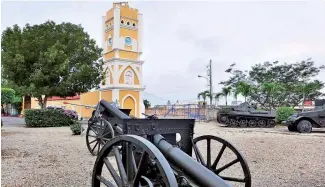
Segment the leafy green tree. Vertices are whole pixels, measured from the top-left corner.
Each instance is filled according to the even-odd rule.
[[[15,95],[15,90],[14,90],[10,88],[1,88],[1,104],[8,104],[13,102]]]
[[[150,108],[151,104],[151,102],[146,99],[144,99],[143,102],[145,106],[146,109]]]
[[[238,83],[244,81],[251,85],[251,92],[249,96],[249,100],[255,103],[258,103],[263,106],[268,105],[268,94],[266,90],[262,89],[262,85],[267,82],[271,82],[283,85],[284,90],[273,97],[273,106],[280,106],[289,105],[293,107],[298,105],[303,99],[303,94],[300,92],[296,92],[297,83],[301,82],[306,83],[310,79],[318,75],[320,71],[324,69],[325,65],[317,67],[314,62],[309,57],[309,59],[294,63],[281,63],[281,65],[278,61],[272,62],[267,62],[256,64],[246,71],[236,69],[234,63],[225,71],[230,74],[230,79],[220,82],[221,85],[235,87]],[[314,99],[322,95],[322,93],[320,93],[320,89],[314,91],[314,93],[310,94],[311,99]],[[324,83],[318,80],[318,88],[324,88]]]
[[[225,98],[226,102],[226,107],[227,105],[227,97],[230,95],[231,91],[231,87],[223,87],[222,89],[222,93]]]
[[[306,98],[314,98],[313,94],[317,93],[319,89],[320,90],[322,88],[321,85],[318,80],[314,80],[313,82],[302,83],[298,83],[295,90],[297,93],[301,93],[303,95],[302,104],[302,111],[304,111],[304,105]]]
[[[266,92],[266,99],[268,104],[270,108],[270,111],[274,106],[275,108],[274,103],[274,97],[275,99],[276,95],[281,94],[282,91],[284,91],[284,87],[281,85],[277,83],[271,82],[266,82],[262,84],[262,90]]]
[[[100,60],[102,50],[96,45],[95,40],[91,39],[88,33],[85,32],[81,25],[77,25],[70,23],[65,23],[57,24],[51,20],[39,25],[32,25],[27,24],[22,29],[17,25],[5,29],[2,34],[2,53],[1,57],[4,76],[5,79],[19,87],[23,95],[31,94],[30,95],[37,98],[41,107],[45,109],[47,100],[50,96],[60,96],[62,97],[71,96],[88,91],[93,88],[97,88],[100,82],[103,78],[102,60]]]
[[[1,88],[1,110],[2,112],[0,113],[4,113],[4,106],[2,105],[6,104],[10,104],[13,103],[15,95],[15,91],[13,89],[9,88]]]

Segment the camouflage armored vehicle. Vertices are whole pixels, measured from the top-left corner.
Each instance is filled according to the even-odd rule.
[[[217,120],[220,124],[223,124],[228,126],[229,127],[235,127],[244,128],[248,127],[269,128],[273,127],[276,125],[275,118],[275,112],[256,110],[256,106],[248,104],[249,103],[241,103],[240,105],[236,106],[222,108],[218,111]]]
[[[289,131],[297,131],[300,133],[309,133],[311,132],[313,127],[316,128],[325,128],[325,99],[321,99],[323,100],[315,100],[315,109],[310,111],[297,113],[290,116],[288,120],[283,122],[288,128]]]

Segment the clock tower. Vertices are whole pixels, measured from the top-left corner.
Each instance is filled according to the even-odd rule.
[[[142,35],[143,29],[142,16],[137,9],[132,8],[125,2],[118,3],[113,3],[113,8],[112,8],[106,12],[105,16],[102,17],[102,42],[104,66],[104,71],[105,77],[100,86],[100,90],[102,91],[102,98],[109,101],[118,102],[118,105],[122,108],[132,109],[130,114],[136,117],[140,117],[145,110],[142,98],[142,94],[144,87],[142,77],[142,66],[144,62],[140,60],[142,52]]]

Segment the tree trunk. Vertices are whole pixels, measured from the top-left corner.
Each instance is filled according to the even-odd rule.
[[[42,97],[38,97],[38,102],[41,108],[41,109],[45,109],[46,108],[47,100],[48,97],[46,95],[44,98],[44,101]]]
[[[225,96],[226,102],[226,107],[227,105],[227,96]]]
[[[245,99],[244,98],[245,102],[246,104],[246,99],[247,97],[246,96],[244,97]]]

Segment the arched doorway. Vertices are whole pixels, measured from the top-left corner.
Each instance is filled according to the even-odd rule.
[[[129,96],[124,100],[123,107],[123,109],[131,109],[130,114],[131,115],[135,117],[136,117],[135,112],[136,112],[135,109],[135,102],[133,98]]]

